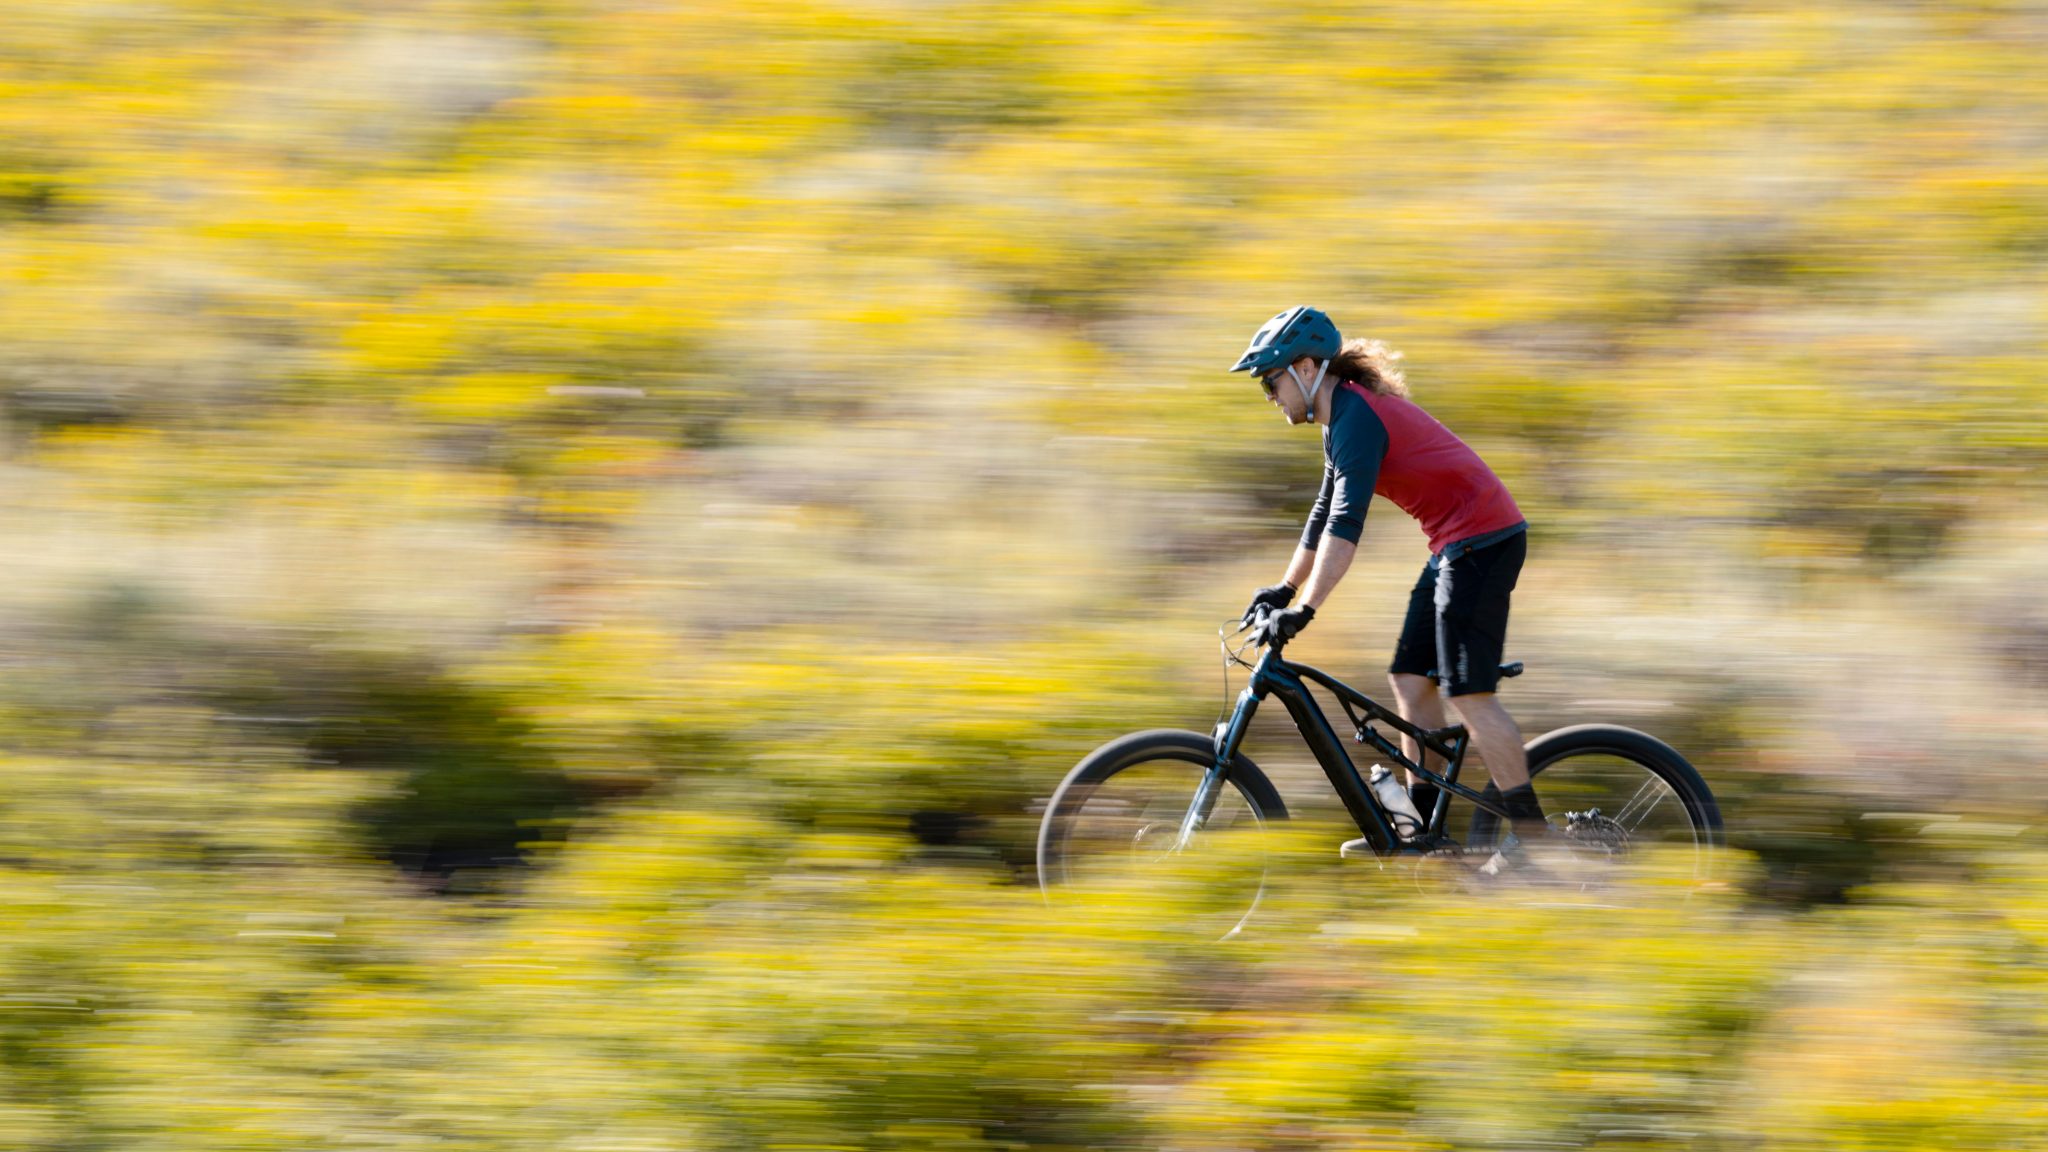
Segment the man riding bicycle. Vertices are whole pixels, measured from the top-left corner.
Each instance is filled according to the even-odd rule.
[[[1310,306],[1284,311],[1262,326],[1231,370],[1253,373],[1290,425],[1313,424],[1322,428],[1325,460],[1322,484],[1300,542],[1280,583],[1257,590],[1245,614],[1248,621],[1266,609],[1257,638],[1268,644],[1284,644],[1309,623],[1351,565],[1371,496],[1381,494],[1421,522],[1433,552],[1413,590],[1388,676],[1401,717],[1424,728],[1444,728],[1443,694],[1466,726],[1522,845],[1543,839],[1548,829],[1527,770],[1520,729],[1494,696],[1513,591],[1526,554],[1526,523],[1503,483],[1469,447],[1409,399],[1396,353],[1377,340],[1344,340],[1329,316]],[[1410,791],[1419,812],[1432,812],[1439,789],[1409,774]],[[1491,875],[1522,860],[1513,846],[1481,869]],[[1417,764],[1424,750],[1404,735],[1403,750]],[[1346,854],[1371,849],[1361,840],[1346,844]],[[1431,752],[1430,769],[1441,768],[1443,759]]]

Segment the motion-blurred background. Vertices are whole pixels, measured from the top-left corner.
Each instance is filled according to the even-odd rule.
[[[7,1149],[655,1149],[2041,1147],[2048,1142],[2048,859],[2035,828],[2048,804],[2048,527],[2043,320],[2048,320],[2048,6],[2010,2],[1339,3],[558,1],[14,3],[0,11],[0,1135]],[[1212,628],[1282,568],[1320,475],[1319,445],[1224,369],[1267,316],[1300,302],[1404,351],[1413,395],[1499,470],[1534,524],[1509,650],[1532,670],[1503,691],[1529,734],[1592,719],[1639,725],[1685,750],[1719,794],[1735,848],[1721,886],[1676,897],[1655,876],[1601,906],[1458,897],[1333,859],[1343,830],[1297,743],[1276,725],[1253,742],[1309,819],[1297,877],[1254,939],[1218,948],[1137,907],[1046,912],[1030,874],[1034,807],[1095,743],[1140,726],[1207,727],[1223,701]],[[1375,503],[1358,565],[1297,654],[1376,691],[1424,541],[1397,509]]]

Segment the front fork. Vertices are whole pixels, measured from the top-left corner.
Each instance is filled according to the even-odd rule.
[[[1227,766],[1237,754],[1260,700],[1260,695],[1249,684],[1239,695],[1231,718],[1218,724],[1214,732],[1214,761],[1204,776],[1181,823],[1174,851],[1186,849],[1211,815],[1226,780]]]

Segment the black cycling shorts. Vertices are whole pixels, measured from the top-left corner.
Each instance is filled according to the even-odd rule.
[[[1512,594],[1526,555],[1526,531],[1477,549],[1454,545],[1444,555],[1432,556],[1415,586],[1389,672],[1432,676],[1452,696],[1494,692],[1498,681]]]

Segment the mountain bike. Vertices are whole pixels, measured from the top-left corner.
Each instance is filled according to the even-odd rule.
[[[1282,645],[1265,646],[1254,663],[1245,653],[1258,650],[1255,621],[1218,627],[1227,681],[1232,666],[1249,669],[1248,683],[1210,734],[1164,728],[1134,733],[1103,744],[1071,770],[1045,807],[1037,848],[1038,875],[1049,898],[1058,886],[1143,875],[1196,852],[1221,853],[1243,865],[1236,875],[1250,881],[1227,916],[1229,936],[1249,920],[1265,890],[1265,832],[1289,815],[1272,780],[1242,751],[1252,719],[1267,696],[1278,697],[1375,857],[1453,856],[1482,858],[1506,841],[1508,823],[1497,790],[1476,791],[1458,782],[1471,741],[1462,724],[1424,730],[1322,670],[1282,658]],[[1581,724],[1552,731],[1525,743],[1527,761],[1554,831],[1573,856],[1599,867],[1652,847],[1676,848],[1702,878],[1721,835],[1721,815],[1706,783],[1678,751],[1647,733],[1613,724]],[[1404,837],[1355,766],[1309,685],[1327,691],[1341,706],[1355,742],[1369,746],[1388,764],[1435,784],[1440,793],[1422,828]],[[1409,759],[1383,727],[1444,758],[1441,774]],[[1464,800],[1474,809],[1463,841],[1448,834],[1452,798]],[[1504,679],[1522,674],[1522,663],[1501,664]]]

